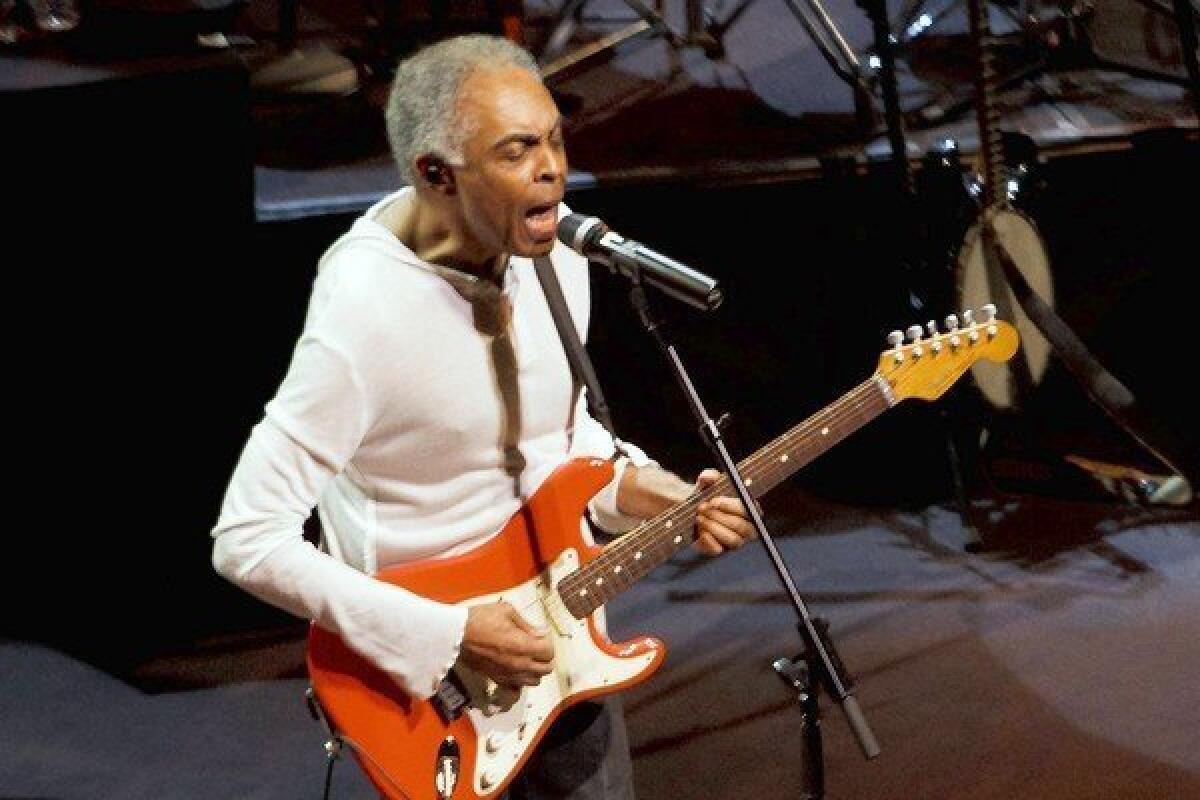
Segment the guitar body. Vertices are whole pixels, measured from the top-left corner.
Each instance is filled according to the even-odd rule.
[[[957,264],[958,308],[977,308],[991,298],[1003,316],[1017,328],[1022,346],[1018,364],[981,360],[971,366],[973,381],[989,404],[995,409],[1009,409],[1019,405],[1018,388],[1032,389],[1040,383],[1048,365],[1051,347],[1049,343],[1024,312],[1007,281],[999,264],[990,264],[982,232],[982,224],[978,222],[967,231]],[[1053,278],[1045,245],[1033,222],[1026,215],[1012,208],[997,208],[983,212],[989,215],[997,238],[1034,291],[1051,307],[1055,301]],[[1022,380],[1017,380],[1013,370],[1028,370]]]
[[[656,670],[666,653],[661,641],[645,637],[614,646],[596,624],[595,614],[577,620],[563,606],[555,589],[559,581],[603,552],[583,539],[581,524],[588,501],[612,479],[612,466],[604,460],[576,459],[561,466],[491,540],[464,555],[394,566],[377,573],[376,578],[439,602],[469,605],[506,601],[533,623],[546,626],[555,646],[554,671],[535,686],[516,692],[497,687],[486,678],[459,664],[453,670],[470,704],[462,715],[448,721],[433,702],[408,696],[393,680],[350,649],[338,636],[313,625],[309,636],[308,667],[314,691],[333,729],[350,744],[360,765],[381,794],[395,800],[466,800],[495,797],[509,785],[556,717],[572,705],[640,683]]]
[[[991,241],[1004,250],[1035,293],[1047,304],[1054,305],[1053,287],[1047,250],[1031,219],[1015,209],[1012,202],[1029,170],[1019,167],[1012,172],[1005,168],[1005,155],[1020,157],[1017,138],[1009,139],[1014,147],[1007,147],[999,123],[1001,113],[996,100],[998,80],[995,64],[995,38],[991,30],[987,0],[967,0],[969,31],[976,58],[976,111],[983,171],[981,217],[968,232],[959,260],[958,300],[964,309],[980,299],[991,298],[999,313],[1015,325],[1023,344],[1021,356],[1012,364],[974,364],[971,371],[984,398],[996,409],[1019,408],[1046,371],[1050,349],[1049,343],[1027,317],[1006,279],[1003,265]],[[989,226],[992,237],[983,236]]]

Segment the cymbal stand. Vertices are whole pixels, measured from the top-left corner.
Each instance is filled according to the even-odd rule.
[[[622,0],[638,15],[636,20],[609,34],[569,52],[564,52],[579,25],[587,0],[568,0],[557,14],[557,20],[538,56],[543,78],[547,79],[573,68],[583,62],[589,60],[629,39],[640,36],[666,35],[669,41],[676,45],[677,37],[667,25],[661,14],[661,2],[654,9],[639,0]]]
[[[785,4],[800,23],[834,73],[852,89],[859,126],[866,130],[879,122],[872,91],[876,76],[874,65],[864,67],[858,55],[846,40],[821,0],[785,0]],[[723,53],[722,39],[725,33],[744,12],[753,0],[743,0],[722,20],[718,19],[716,11],[693,0],[688,7],[700,6],[701,13],[693,15],[693,27],[702,25],[702,29],[716,44],[716,52]]]

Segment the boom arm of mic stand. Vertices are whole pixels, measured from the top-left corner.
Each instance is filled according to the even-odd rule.
[[[663,352],[684,393],[699,424],[702,435],[733,485],[792,602],[799,619],[798,627],[817,675],[813,687],[823,683],[841,707],[864,755],[868,758],[878,756],[880,748],[848,684],[842,677],[843,668],[826,630],[812,618],[760,514],[757,503],[750,494],[735,463],[726,449],[717,424],[709,416],[675,348],[665,341],[657,324],[650,314],[649,303],[642,285],[638,265],[630,259],[626,265],[633,284],[630,294],[631,301],[643,325]]]

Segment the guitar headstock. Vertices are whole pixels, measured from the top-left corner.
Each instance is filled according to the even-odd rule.
[[[887,381],[896,402],[911,397],[927,400],[937,399],[975,363],[982,359],[997,362],[1007,361],[1016,353],[1019,343],[1018,331],[1010,324],[995,318],[996,307],[988,303],[980,308],[982,319],[976,322],[972,310],[963,311],[961,322],[955,314],[945,318],[945,331],[939,331],[936,322],[930,320],[924,329],[914,324],[905,332],[893,331],[887,336],[891,347],[881,355],[877,373]],[[906,333],[909,343],[904,345]]]

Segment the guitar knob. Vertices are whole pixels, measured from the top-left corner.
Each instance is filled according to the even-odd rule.
[[[965,325],[969,327],[974,324],[973,315],[973,311],[969,309],[962,311],[962,318]]]
[[[945,317],[945,326],[949,332],[956,331],[959,327],[959,320],[957,315],[952,314]]]
[[[984,316],[983,323],[985,325],[990,325],[995,321],[997,309],[994,304],[989,303],[982,306],[980,310]]]
[[[494,754],[501,749],[505,737],[499,731],[493,731],[486,736],[485,743],[485,749],[488,754]]]
[[[910,340],[915,343],[921,341],[922,335],[922,331],[921,327],[917,325],[912,325],[907,330],[907,335]]]
[[[485,790],[492,788],[496,785],[496,776],[492,770],[484,770],[480,777],[480,786]]]
[[[904,333],[899,330],[892,330],[887,336],[887,341],[892,348],[895,349],[902,346],[904,339]]]

